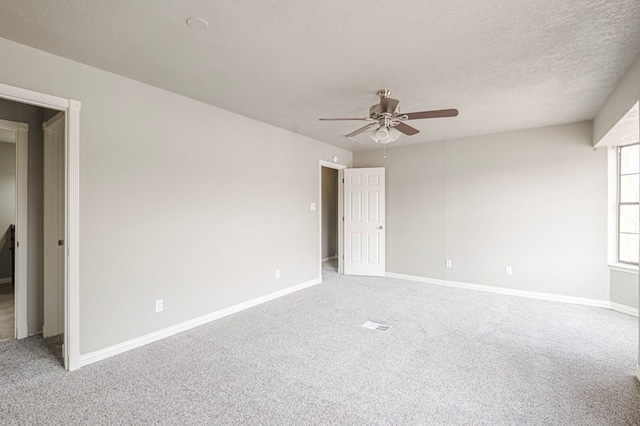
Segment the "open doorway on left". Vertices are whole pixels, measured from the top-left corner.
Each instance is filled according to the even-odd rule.
[[[45,167],[47,162],[45,146],[46,138],[42,126],[59,114],[65,114],[58,111],[4,99],[0,99],[0,345],[15,339],[41,339],[46,314],[47,296],[45,269],[45,232],[47,214],[45,213],[46,191]],[[46,345],[54,351],[57,358],[62,359],[62,337],[61,332],[47,340]],[[62,131],[64,131],[64,115],[62,115]],[[64,190],[64,177],[60,185]]]
[[[17,139],[15,131],[8,129],[0,123],[0,341],[15,338],[15,252],[14,248],[15,244],[16,202],[16,145]]]

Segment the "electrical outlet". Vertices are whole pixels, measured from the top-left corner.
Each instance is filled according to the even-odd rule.
[[[512,267],[508,266],[506,266],[505,269],[505,274],[509,276],[513,275],[512,274]]]
[[[163,299],[159,299],[155,301],[155,312],[158,313],[163,311]]]
[[[317,207],[316,208],[316,203],[311,203],[310,206],[310,210],[312,211],[316,211]]]
[[[452,260],[446,260],[446,268],[452,268]]]
[[[280,278],[280,271],[281,270],[277,269],[275,271],[275,278]]]

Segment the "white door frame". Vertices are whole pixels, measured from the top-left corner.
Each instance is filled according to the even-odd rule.
[[[79,301],[79,173],[80,113],[81,105],[79,101],[49,95],[11,86],[0,83],[0,98],[65,112],[65,177],[66,181],[65,208],[65,236],[66,246],[65,269],[64,339],[63,356],[65,368],[70,371],[80,368]],[[26,288],[15,291],[24,291],[26,297]]]
[[[344,171],[347,167],[347,165],[327,161],[320,159],[319,162],[319,195],[318,199],[319,211],[318,217],[319,225],[319,268],[318,275],[321,280],[322,278],[322,167],[325,167],[338,170],[338,252],[338,273],[343,275],[343,223],[342,219],[343,215],[343,186],[342,182]]]
[[[15,132],[16,193],[14,210],[15,234],[16,245],[14,249],[15,253],[15,286],[14,305],[15,309],[14,332],[14,338],[21,339],[28,336],[27,313],[27,294],[28,272],[27,256],[28,250],[28,133],[29,125],[25,123],[4,120],[0,120],[0,128]]]

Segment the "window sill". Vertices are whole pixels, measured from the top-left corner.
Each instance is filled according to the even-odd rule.
[[[639,270],[638,266],[634,265],[625,264],[619,263],[609,263],[608,266],[610,270],[621,272],[634,274],[638,275],[639,274]]]

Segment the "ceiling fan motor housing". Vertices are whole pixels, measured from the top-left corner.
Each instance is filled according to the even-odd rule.
[[[379,103],[370,107],[370,118],[378,119],[384,116],[393,116],[397,113],[397,109],[399,102],[399,100],[388,97],[389,92],[391,91],[388,90],[384,91],[379,91],[380,99]]]
[[[380,118],[382,112],[383,112],[380,104],[375,104],[377,105],[372,105],[370,108],[370,118],[376,119]]]

